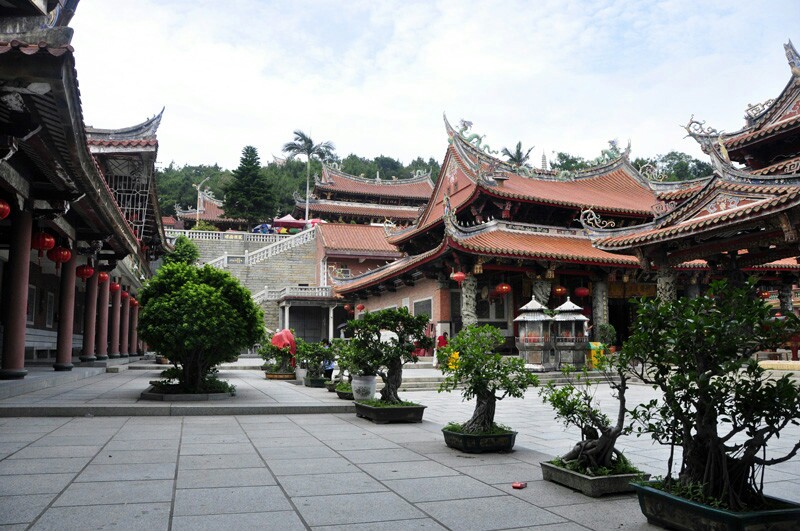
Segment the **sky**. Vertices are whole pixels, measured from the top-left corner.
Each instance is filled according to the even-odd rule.
[[[443,160],[447,146],[443,112],[454,125],[465,118],[493,149],[535,146],[531,159],[538,167],[542,155],[562,151],[593,159],[613,139],[632,144],[633,156],[652,156],[674,150],[705,157],[681,127],[693,116],[727,133],[742,128],[745,107],[778,96],[791,77],[782,45],[791,38],[800,48],[800,0],[711,0],[625,1],[530,0],[526,1],[430,0],[269,1],[263,0],[82,0],[71,23],[85,124],[111,129],[137,124],[166,107],[159,131],[159,165],[215,164],[235,169],[245,145],[255,145],[263,163],[271,161],[298,128],[319,141],[333,141],[338,155],[392,156],[407,164],[416,156]]]

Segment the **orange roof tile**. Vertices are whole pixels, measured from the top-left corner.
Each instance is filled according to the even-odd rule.
[[[366,216],[410,221],[416,219],[418,215],[419,208],[415,207],[371,204],[353,203],[342,201],[325,201],[322,200],[309,202],[309,211],[313,213],[334,214],[341,214],[353,216]],[[305,208],[305,202],[300,202],[297,206],[301,208]]]
[[[755,175],[768,175],[782,173],[796,174],[800,172],[800,156],[788,159],[751,172]]]
[[[326,166],[323,169],[322,181],[315,184],[315,190],[338,192],[379,197],[391,197],[408,198],[420,200],[427,200],[430,196],[433,188],[433,184],[429,177],[393,180],[389,179],[376,180],[353,176]]]
[[[736,149],[746,144],[760,139],[774,133],[793,128],[800,125],[800,113],[790,117],[752,131],[747,132],[725,140],[726,146],[730,149]]]
[[[328,252],[337,251],[390,255],[401,257],[402,253],[387,241],[383,226],[376,226],[353,224],[322,223],[317,225],[317,229],[321,237],[322,244]]]
[[[181,219],[193,220],[198,219],[206,221],[231,221],[240,222],[245,220],[236,219],[232,219],[225,216],[224,210],[221,206],[210,200],[206,199],[203,203],[204,206],[198,217],[194,210],[188,211],[182,211],[176,212],[176,216]]]

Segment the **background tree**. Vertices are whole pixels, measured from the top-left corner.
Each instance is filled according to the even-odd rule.
[[[195,265],[199,259],[200,255],[199,250],[196,244],[184,235],[181,235],[176,239],[173,250],[165,255],[163,260],[164,264],[179,263],[183,263],[189,265]]]
[[[256,148],[252,146],[247,146],[243,149],[239,166],[233,173],[233,179],[225,188],[224,210],[226,217],[233,219],[245,219],[250,226],[265,220],[271,220],[275,212],[271,184],[262,172],[260,161]]]
[[[549,162],[550,168],[554,170],[565,171],[571,172],[588,168],[589,164],[585,159],[579,156],[575,156],[564,152],[557,152],[554,159]]]
[[[231,172],[222,168],[216,164],[210,166],[206,165],[191,165],[177,166],[173,161],[166,168],[156,170],[156,179],[158,191],[159,204],[164,215],[175,215],[175,204],[184,208],[193,207],[197,204],[197,191],[192,187],[192,183],[198,183],[206,180],[206,187],[217,197],[223,196],[225,186],[232,178]]]
[[[525,165],[529,158],[531,152],[535,146],[532,147],[523,153],[521,141],[516,144],[515,150],[512,153],[508,148],[504,147],[501,154],[506,157],[507,161],[515,166],[519,167]]]
[[[253,302],[250,292],[227,272],[210,266],[199,268],[183,263],[177,262],[162,266],[138,293],[141,306],[139,318],[139,332],[142,338],[160,354],[165,356],[180,369],[178,379],[180,388],[186,392],[200,393],[205,391],[215,383],[208,377],[211,370],[220,363],[233,360],[241,350],[254,344],[264,336],[263,311]]]
[[[288,154],[290,159],[303,154],[306,158],[306,192],[305,196],[306,200],[305,219],[308,220],[308,201],[310,186],[311,164],[312,159],[317,159],[325,161],[332,157],[335,148],[332,142],[326,141],[318,144],[314,144],[313,140],[302,131],[296,130],[294,133],[294,141],[285,144],[282,151]]]
[[[688,180],[710,176],[714,172],[710,163],[697,159],[685,153],[674,151],[668,153],[649,158],[640,158],[634,159],[633,164],[637,169],[641,169],[645,165],[649,164],[655,167],[663,174],[666,181],[679,181]]]

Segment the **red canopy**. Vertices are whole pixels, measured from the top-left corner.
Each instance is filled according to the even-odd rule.
[[[282,227],[289,228],[304,228],[306,224],[306,220],[302,219],[297,219],[289,214],[284,216],[273,220],[272,226],[280,228]],[[314,226],[322,221],[318,218],[310,219],[310,224]]]
[[[289,329],[283,329],[272,336],[271,343],[278,348],[284,348],[288,346],[291,354],[294,356],[296,353],[296,346],[295,339],[292,333]]]

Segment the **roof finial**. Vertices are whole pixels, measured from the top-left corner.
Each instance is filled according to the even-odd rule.
[[[791,40],[789,39],[787,44],[784,44],[784,47],[791,71],[794,76],[800,78],[800,56],[794,46]]]

